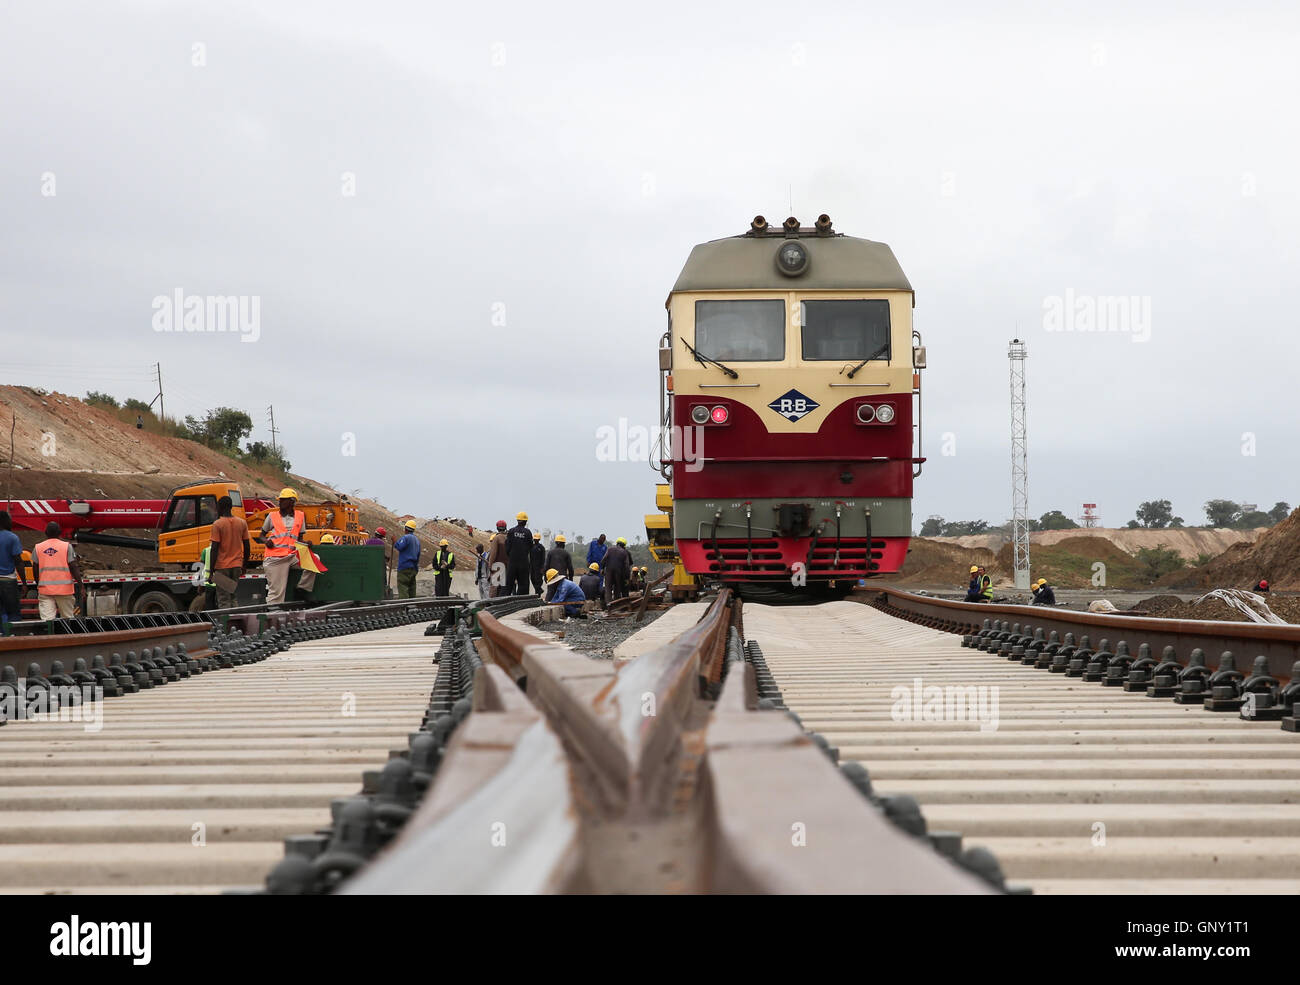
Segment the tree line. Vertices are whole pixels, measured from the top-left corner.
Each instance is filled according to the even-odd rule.
[[[1251,529],[1272,526],[1284,520],[1291,512],[1290,504],[1280,501],[1267,511],[1226,499],[1212,499],[1203,505],[1206,518],[1205,528]],[[1011,523],[994,526],[983,520],[949,521],[937,515],[924,520],[919,533],[920,537],[952,537],[983,534],[1011,534]],[[1141,502],[1136,511],[1136,516],[1126,524],[1126,529],[1181,529],[1189,526],[1182,517],[1174,515],[1170,499]],[[1051,510],[1028,522],[1029,531],[1077,529],[1081,526],[1058,510]]]
[[[241,443],[250,436],[253,429],[253,420],[245,411],[223,406],[208,410],[203,416],[187,415],[183,421],[161,420],[155,415],[150,404],[134,398],[128,398],[120,403],[113,395],[97,391],[89,391],[84,402],[104,409],[123,412],[117,415],[126,420],[134,412],[143,423],[155,425],[149,430],[159,430],[168,435],[194,441],[239,460],[269,466],[285,473],[291,471],[291,462],[287,459],[283,445],[272,447],[260,441],[253,441],[241,448]]]

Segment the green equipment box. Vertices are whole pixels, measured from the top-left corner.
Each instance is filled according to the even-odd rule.
[[[328,570],[317,576],[312,592],[313,599],[322,602],[345,601],[379,601],[385,598],[385,554],[383,546],[345,545],[314,545],[314,551]],[[293,584],[296,588],[299,571],[293,571]]]

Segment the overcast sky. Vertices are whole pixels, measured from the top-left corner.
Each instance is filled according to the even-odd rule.
[[[744,231],[750,217],[831,214],[839,231],[890,243],[917,291],[916,323],[926,341],[925,466],[913,514],[1002,521],[1010,514],[1008,339],[1028,341],[1030,512],[1096,503],[1107,524],[1122,525],[1142,499],[1165,498],[1192,524],[1209,497],[1297,504],[1294,283],[1299,260],[1298,119],[1300,16],[1293,5],[1197,3],[962,4],[452,4],[417,2],[10,2],[0,12],[0,380],[150,399],[152,364],[161,361],[168,413],[187,414],[223,403],[249,410],[262,440],[270,403],[296,470],[416,514],[460,515],[479,525],[527,508],[539,526],[634,537],[654,499],[648,465],[597,461],[600,425],[653,426],[657,412],[655,346],[665,327],[664,299],[693,243]],[[259,297],[259,337],[155,331],[155,298],[185,294]],[[1119,331],[1077,332],[1090,298],[1132,298],[1105,316]]]

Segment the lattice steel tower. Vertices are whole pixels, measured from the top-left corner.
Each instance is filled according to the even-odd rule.
[[[1017,589],[1029,589],[1030,580],[1026,422],[1026,392],[1025,373],[1026,345],[1018,339],[1012,339],[1008,352],[1010,364],[1012,485],[1013,508],[1012,519],[1014,582]]]

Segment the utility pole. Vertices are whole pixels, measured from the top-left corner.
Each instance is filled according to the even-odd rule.
[[[278,431],[275,425],[274,418],[273,405],[268,407],[268,411],[270,418],[270,431],[272,439],[272,446],[273,454],[278,455],[277,435]]]
[[[164,416],[163,393],[163,389],[161,379],[161,365],[159,361],[155,365],[157,377],[158,393],[150,403],[150,408],[152,408],[154,402],[158,402],[158,417],[161,422]]]
[[[1012,515],[1014,584],[1017,589],[1028,589],[1030,582],[1030,567],[1028,518],[1025,361],[1027,353],[1025,344],[1018,339],[1012,339],[1008,351],[1010,366],[1012,485],[1013,509]]]

